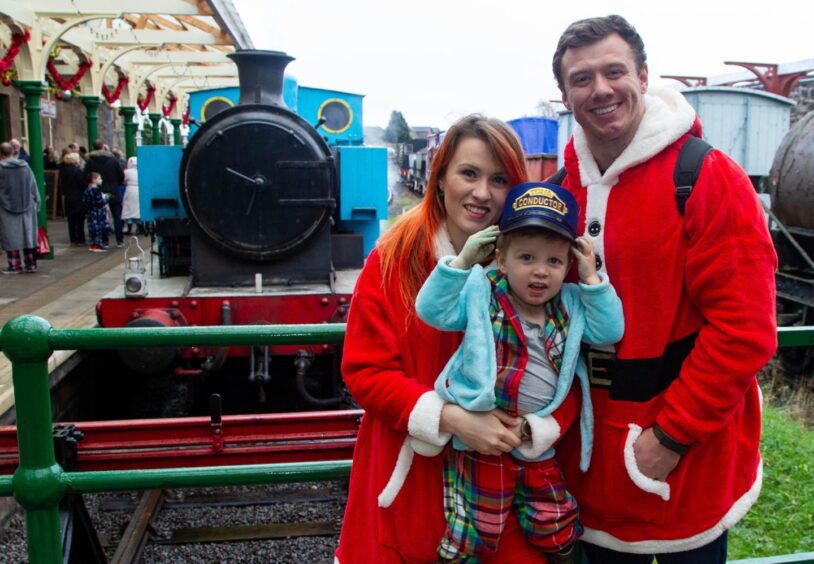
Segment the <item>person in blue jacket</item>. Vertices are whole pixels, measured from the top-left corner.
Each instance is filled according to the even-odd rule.
[[[437,379],[436,390],[444,400],[476,412],[498,408],[523,419],[515,431],[524,443],[513,452],[493,457],[477,453],[455,438],[444,469],[446,533],[437,550],[442,560],[468,561],[487,557],[495,552],[512,505],[526,537],[554,562],[573,562],[575,543],[581,532],[577,504],[566,488],[552,448],[580,412],[581,466],[586,471],[590,462],[593,419],[586,366],[580,354],[581,341],[596,347],[613,345],[623,337],[624,325],[621,302],[607,278],[597,273],[594,251],[589,239],[575,236],[579,207],[570,192],[552,184],[529,182],[511,188],[500,223],[471,236],[458,256],[442,258],[418,294],[416,310],[421,320],[441,330],[466,331],[461,345]],[[409,468],[398,468],[382,495],[387,498]],[[580,277],[580,284],[563,283],[574,256]],[[495,245],[497,268],[484,269],[477,263],[488,257]],[[431,454],[430,447],[411,438],[409,447],[421,454]],[[577,375],[583,406],[577,407],[579,393],[571,388]]]

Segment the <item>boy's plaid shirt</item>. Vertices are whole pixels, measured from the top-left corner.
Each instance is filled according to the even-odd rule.
[[[514,417],[518,414],[517,409],[520,381],[524,372],[527,360],[526,344],[520,322],[520,318],[509,297],[508,279],[498,269],[487,272],[492,288],[489,310],[496,347],[497,374],[495,386],[496,405]],[[546,354],[553,367],[559,372],[562,363],[562,359],[568,327],[568,316],[559,293],[545,304],[547,320],[544,330]]]

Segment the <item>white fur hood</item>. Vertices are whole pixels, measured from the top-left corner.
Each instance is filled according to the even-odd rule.
[[[590,151],[584,131],[580,124],[575,124],[573,136],[574,148],[579,164],[580,177],[583,185],[599,184],[614,185],[622,172],[649,159],[677,140],[692,127],[696,116],[695,112],[681,93],[672,89],[653,87],[644,96],[646,111],[641,123],[630,144],[612,164],[603,175]]]

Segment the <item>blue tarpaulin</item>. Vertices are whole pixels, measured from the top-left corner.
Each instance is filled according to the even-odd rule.
[[[508,121],[508,123],[515,131],[520,139],[524,151],[527,155],[538,154],[557,154],[557,142],[558,124],[555,119],[540,117],[525,117]]]

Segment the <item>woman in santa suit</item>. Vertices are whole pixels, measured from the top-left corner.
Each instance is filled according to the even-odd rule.
[[[433,161],[424,200],[386,232],[366,261],[351,302],[343,356],[343,375],[347,388],[365,412],[355,448],[348,501],[336,559],[341,563],[437,562],[437,546],[444,532],[442,468],[445,454],[417,452],[397,496],[384,502],[382,495],[399,457],[413,451],[402,447],[413,438],[441,447],[454,435],[477,452],[494,455],[510,451],[520,445],[519,428],[522,421],[498,410],[476,413],[443,402],[433,388],[436,378],[462,340],[459,333],[440,332],[424,324],[417,316],[413,305],[419,289],[440,257],[459,253],[468,237],[499,220],[509,187],[527,181],[525,158],[519,141],[509,126],[498,120],[472,114],[449,128]],[[544,558],[524,537],[514,518],[510,519],[493,562],[541,562]],[[575,398],[567,411],[576,417],[578,406]]]

